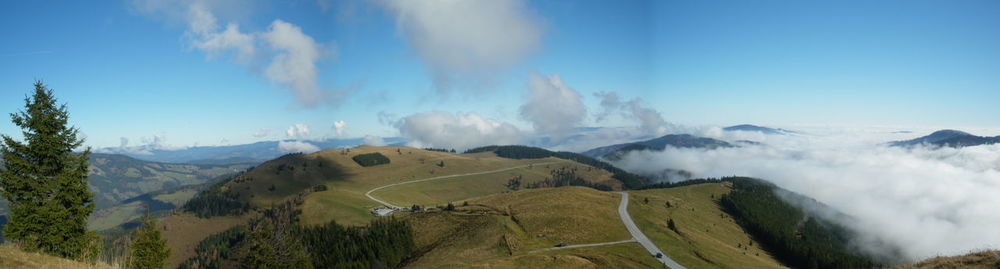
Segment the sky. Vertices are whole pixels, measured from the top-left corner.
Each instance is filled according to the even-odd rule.
[[[470,146],[497,141],[519,143],[525,135],[568,136],[580,127],[632,128],[650,136],[684,131],[676,126],[721,126],[746,123],[774,126],[915,126],[923,128],[986,128],[999,126],[1000,67],[1000,1],[529,1],[515,0],[459,1],[350,0],[338,1],[128,0],[85,3],[78,1],[20,1],[4,4],[0,17],[0,107],[5,113],[19,111],[35,80],[43,80],[69,108],[72,122],[87,137],[87,146],[102,147],[156,143],[165,147],[238,144],[266,140],[404,136],[423,146]],[[0,133],[16,136],[20,129],[4,119],[0,124]]]

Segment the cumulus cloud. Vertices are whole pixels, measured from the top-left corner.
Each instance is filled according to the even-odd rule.
[[[864,251],[886,255],[883,243],[901,249],[896,255],[903,261],[913,261],[938,255],[956,255],[975,250],[1000,247],[1000,231],[995,228],[1000,221],[1000,212],[996,208],[1000,201],[1000,145],[981,146],[964,148],[914,148],[910,149],[887,147],[880,143],[898,139],[886,139],[888,132],[835,131],[827,134],[804,136],[771,136],[764,146],[750,146],[710,150],[668,148],[662,152],[633,152],[616,164],[627,170],[640,173],[656,173],[665,168],[682,169],[692,172],[696,177],[714,177],[740,175],[762,178],[775,183],[784,188],[813,198],[853,217],[841,223],[859,232],[860,236],[853,243]]]
[[[394,125],[399,131],[402,136],[410,140],[409,145],[416,147],[454,148],[460,150],[487,145],[518,144],[520,140],[519,135],[520,131],[514,126],[510,124],[493,120],[487,119],[475,113],[455,114],[437,111],[414,114],[400,119]]]
[[[596,114],[597,120],[602,121],[614,113],[620,113],[624,118],[636,120],[641,129],[650,135],[662,135],[676,131],[677,126],[675,126],[664,119],[660,112],[652,108],[644,106],[642,99],[637,97],[625,102],[614,92],[598,92],[593,94],[600,99],[602,110]]]
[[[539,47],[542,33],[540,23],[531,14],[522,0],[475,0],[467,1],[445,0],[418,1],[398,0],[382,0],[378,2],[395,18],[398,32],[404,37],[433,75],[438,89],[447,89],[449,84],[458,79],[487,80],[489,75],[501,72],[519,62]]]
[[[280,152],[287,153],[311,153],[316,152],[320,150],[320,148],[310,143],[303,141],[279,141],[278,147]]]
[[[363,138],[363,143],[364,145],[377,146],[385,146],[386,144],[382,137],[367,135]]]
[[[258,138],[267,136],[270,132],[272,130],[269,128],[261,128],[261,129],[254,133],[253,136]]]
[[[582,122],[586,113],[586,109],[582,102],[580,94],[565,84],[559,75],[543,76],[539,74],[532,74],[529,83],[530,94],[528,102],[520,107],[520,116],[531,122],[536,132],[557,136],[565,135]]]
[[[290,138],[302,138],[308,136],[310,133],[310,126],[307,124],[298,123],[291,126],[286,130],[286,136]]]
[[[137,155],[151,155],[156,150],[178,150],[188,148],[184,146],[175,146],[168,143],[165,135],[154,135],[150,137],[140,137],[141,145],[130,146],[130,140],[125,137],[120,137],[120,145],[117,147],[109,147],[96,150],[96,152],[105,153],[113,153]]]
[[[333,124],[334,129],[337,136],[342,136],[347,127],[347,123],[344,121],[335,121]]]
[[[220,25],[215,14],[216,10],[243,9],[244,1],[208,0],[167,1],[156,0],[133,0],[133,7],[142,13],[151,14],[163,14],[169,18],[185,21],[187,28],[185,35],[190,47],[204,52],[209,59],[230,54],[235,61],[255,67],[257,61],[264,61],[266,65],[261,74],[267,80],[293,93],[296,103],[304,107],[314,107],[320,104],[339,104],[348,92],[325,89],[319,85],[317,79],[319,71],[317,63],[333,54],[333,49],[315,41],[312,37],[304,33],[300,27],[279,19],[273,20],[265,32],[242,32],[239,24],[232,22],[226,23],[224,27]]]

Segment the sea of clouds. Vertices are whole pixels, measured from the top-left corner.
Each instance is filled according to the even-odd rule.
[[[707,129],[701,134],[730,141],[753,140],[763,144],[713,150],[669,148],[661,152],[643,151],[630,153],[615,165],[637,173],[652,174],[667,168],[689,170],[695,177],[750,176],[770,181],[785,189],[813,198],[851,217],[836,220],[860,233],[853,243],[862,250],[892,258],[899,262],[913,261],[940,255],[958,255],[978,250],[1000,248],[1000,165],[1000,144],[956,149],[929,147],[902,148],[886,146],[889,141],[910,139],[931,133],[933,129],[898,132],[900,128],[840,128],[819,127],[799,129],[802,133],[790,135],[765,135],[753,132],[723,132]],[[967,130],[975,134],[996,136],[1000,130]]]

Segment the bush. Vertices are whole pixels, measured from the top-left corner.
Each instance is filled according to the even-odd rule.
[[[377,152],[374,153],[362,154],[351,157],[355,162],[364,167],[368,167],[377,165],[388,164],[390,163],[390,159],[383,155]]]

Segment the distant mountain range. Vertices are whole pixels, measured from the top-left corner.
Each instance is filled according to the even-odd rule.
[[[276,158],[289,152],[281,150],[280,145],[281,141],[263,141],[249,144],[218,146],[201,146],[178,149],[162,149],[145,146],[125,148],[112,147],[99,149],[98,152],[106,153],[121,154],[139,159],[157,162],[172,163],[207,164],[226,164],[259,163]],[[364,138],[351,138],[349,139],[330,139],[318,141],[300,141],[311,144],[322,150],[327,149],[350,147],[364,144]],[[406,141],[399,137],[391,137],[383,139],[387,145],[400,145]]]
[[[163,163],[140,160],[128,156],[116,154],[90,153],[88,181],[89,189],[95,194],[94,199],[97,209],[107,208],[116,205],[122,201],[151,192],[182,186],[202,184],[208,182],[217,177],[251,168],[254,164],[188,164]],[[0,198],[0,215],[4,215],[7,210],[7,202]]]
[[[783,129],[766,127],[748,124],[741,124],[743,125],[738,125],[726,127],[723,128],[724,131],[735,131],[756,132],[760,132],[764,134],[772,134],[779,135],[792,134],[796,134],[799,132]]]
[[[921,145],[929,145],[943,147],[954,147],[956,148],[1000,143],[1000,136],[993,137],[979,136],[956,130],[946,130],[937,131],[929,135],[909,140],[889,142],[889,145],[899,147],[909,147]]]
[[[710,148],[708,149],[736,147],[734,145],[724,141],[711,138],[699,137],[687,134],[671,134],[657,138],[641,141],[600,147],[585,151],[581,154],[597,158],[604,158],[610,160],[618,160],[626,153],[637,150],[662,150],[669,146],[681,148]]]

